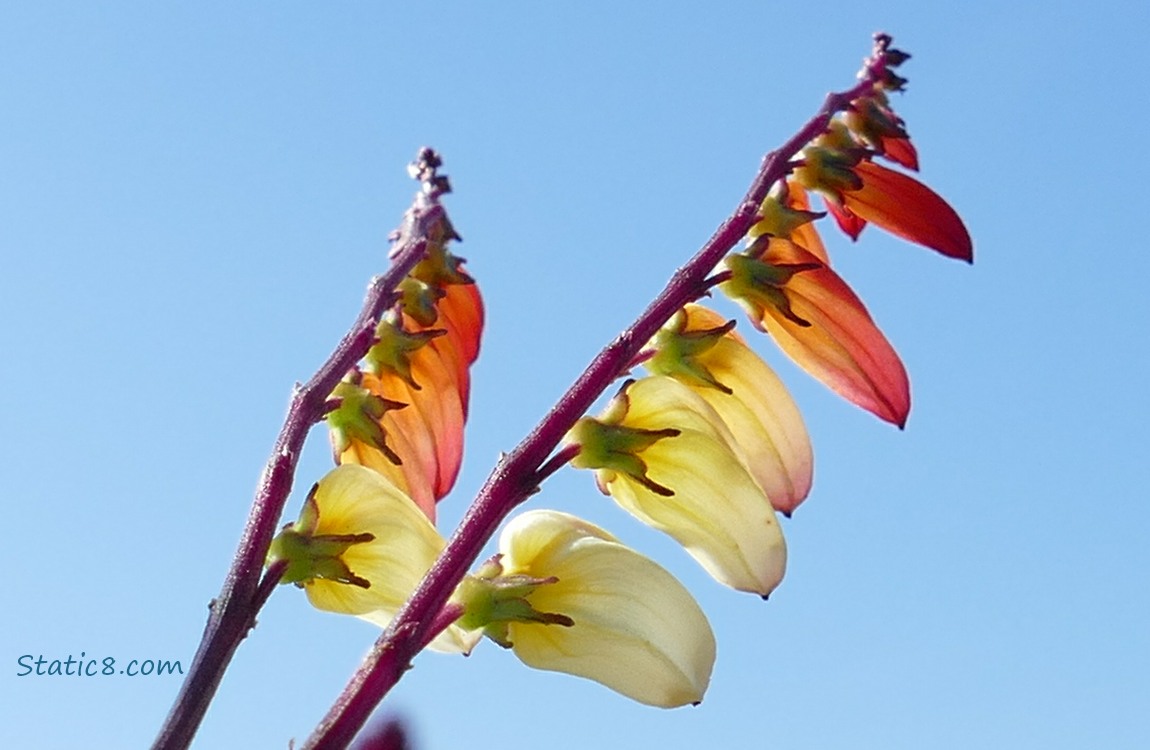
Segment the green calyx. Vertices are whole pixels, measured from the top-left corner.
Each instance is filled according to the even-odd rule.
[[[447,250],[445,242],[431,242],[425,256],[413,269],[409,275],[413,278],[423,282],[427,285],[441,289],[447,285],[474,284],[474,279],[461,269],[462,259],[455,256]]]
[[[730,254],[724,261],[732,276],[720,285],[720,289],[731,298],[759,310],[775,308],[787,319],[799,326],[808,327],[812,324],[793,312],[785,287],[797,273],[822,268],[822,263],[783,264],[775,265],[755,257],[762,249],[762,241],[756,240],[748,250],[748,254]]]
[[[775,194],[771,194],[763,201],[759,211],[759,219],[749,230],[748,235],[753,238],[763,235],[767,235],[784,238],[789,238],[797,229],[806,224],[825,216],[827,212],[816,212],[791,208],[784,203],[785,198]]]
[[[434,325],[438,317],[437,303],[445,294],[440,287],[425,282],[408,275],[399,285],[398,289],[400,293],[400,303],[404,312],[424,327]]]
[[[667,497],[674,495],[673,490],[657,483],[647,476],[647,465],[639,454],[660,440],[679,436],[680,430],[672,428],[654,430],[625,426],[620,423],[626,414],[628,404],[625,388],[630,385],[630,380],[611,403],[604,418],[584,417],[578,420],[569,433],[569,437],[581,450],[570,462],[577,468],[613,471],[629,477],[655,493]]]
[[[342,559],[342,555],[352,546],[373,541],[375,537],[371,533],[315,535],[315,531],[318,521],[318,509],[314,503],[314,487],[298,522],[286,525],[271,542],[267,559],[267,566],[280,562],[288,563],[280,579],[281,584],[293,583],[301,586],[309,581],[318,578],[367,588],[371,585],[369,581],[356,575]]]
[[[855,173],[854,168],[866,152],[855,145],[840,145],[835,141],[838,137],[838,130],[832,130],[820,138],[830,140],[835,145],[810,145],[801,152],[802,163],[794,172],[795,179],[807,189],[819,191],[839,199],[843,191],[853,191],[861,189],[863,185],[860,177]],[[843,138],[854,144],[845,126],[837,122],[833,124],[841,126],[841,132],[846,134]]]
[[[412,376],[411,361],[413,356],[433,339],[446,334],[445,329],[427,329],[412,333],[404,330],[399,322],[384,318],[377,327],[376,333],[377,341],[369,350],[365,358],[368,371],[378,376],[386,372],[398,376],[414,390],[421,390],[421,387]]]
[[[535,623],[571,627],[575,622],[564,614],[539,612],[530,604],[529,597],[539,587],[556,583],[556,577],[540,578],[524,575],[504,575],[497,557],[483,565],[477,573],[464,577],[453,597],[453,602],[460,604],[465,608],[465,612],[456,623],[461,627],[468,630],[482,629],[486,636],[504,648],[510,648],[512,644],[509,638],[509,624],[513,622]]]
[[[328,401],[329,409],[325,416],[333,437],[333,451],[338,464],[340,455],[357,442],[364,443],[379,450],[397,466],[403,462],[386,443],[386,434],[379,421],[388,410],[402,408],[407,404],[384,398],[372,393],[360,384],[361,376],[358,371],[354,371],[337,385]]]
[[[901,119],[871,96],[857,99],[852,102],[851,109],[844,113],[843,120],[848,129],[857,137],[873,149],[882,150],[882,138],[897,138],[904,139],[908,136]]]
[[[679,311],[656,335],[651,343],[655,353],[643,363],[647,370],[654,374],[670,376],[686,384],[714,388],[729,395],[733,392],[730,388],[716,379],[709,369],[699,361],[700,357],[715,347],[735,326],[735,320],[728,321],[725,325],[715,328],[691,331],[686,331],[687,317],[684,311]]]

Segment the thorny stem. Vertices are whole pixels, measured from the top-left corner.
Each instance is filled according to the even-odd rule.
[[[411,171],[424,184],[394,238],[391,268],[370,283],[361,312],[329,358],[305,385],[295,387],[284,423],[262,476],[238,548],[219,595],[209,604],[209,616],[197,653],[171,710],[154,743],[153,750],[178,750],[189,746],[239,644],[254,625],[256,616],[280,577],[271,569],[261,584],[260,577],[271,540],[292,487],[297,460],[309,429],[322,419],[327,409],[325,401],[345,373],[364,357],[373,342],[380,315],[397,301],[396,287],[424,255],[431,233],[447,218],[438,198],[450,189],[444,178],[435,175],[438,157],[431,149],[423,149]]]
[[[300,750],[344,750],[378,704],[410,666],[410,660],[434,638],[431,624],[506,515],[535,492],[540,469],[571,427],[638,354],[641,348],[675,312],[704,293],[706,275],[748,233],[771,186],[788,175],[793,157],[809,142],[824,132],[835,114],[847,108],[852,100],[870,92],[886,71],[887,35],[876,35],[874,53],[866,62],[857,85],[844,92],[828,94],[819,112],[778,149],[767,154],[740,205],[698,252],[674,274],[668,284],[633,324],[602,350],[560,400],[526,438],[496,465],[443,551],[406,604],[385,629],[344,690]]]

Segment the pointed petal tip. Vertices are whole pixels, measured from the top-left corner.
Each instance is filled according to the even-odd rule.
[[[855,191],[844,191],[842,195],[844,207],[852,214],[910,242],[924,246],[946,256],[972,262],[973,246],[968,230],[957,212],[942,198],[929,187],[910,176],[864,160],[854,168],[863,181],[863,187]]]

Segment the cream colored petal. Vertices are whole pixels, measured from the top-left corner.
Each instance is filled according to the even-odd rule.
[[[320,514],[315,535],[371,533],[374,541],[351,545],[341,557],[352,573],[372,583],[368,588],[319,579],[315,579],[305,586],[310,602],[319,609],[357,615],[379,610],[395,611],[407,598],[443,548],[444,540],[412,501],[385,478],[372,470],[353,464],[345,464],[333,470],[321,480],[315,494],[315,502]]]
[[[810,440],[799,409],[774,371],[732,331],[697,359],[717,380],[732,390],[731,394],[701,385],[685,384],[714,408],[732,433],[735,447],[777,511],[789,514],[809,495],[813,473],[813,456]],[[697,305],[687,305],[688,330],[704,330],[721,326],[726,320],[707,308]]]
[[[594,680],[637,701],[653,706],[673,707],[700,702],[707,687],[715,657],[715,638],[701,609],[679,581],[654,562],[623,545],[601,529],[572,516],[554,511],[532,511],[515,518],[502,534],[500,545],[506,572],[558,578],[558,583],[541,586],[530,595],[531,604],[540,612],[565,614],[575,622],[571,627],[533,623],[510,623],[509,634],[515,654],[530,667],[572,674]]]
[[[481,630],[469,631],[452,624],[431,641],[427,648],[440,653],[455,654],[469,654],[482,638],[483,634]],[[380,609],[359,615],[359,618],[383,628],[387,627],[398,612],[398,607],[390,609]]]
[[[659,495],[629,477],[604,471],[602,478],[608,492],[622,507],[647,524],[672,536],[718,581],[733,588],[766,596],[779,584],[785,572],[786,548],[779,524],[768,498],[731,447],[734,439],[721,418],[699,395],[670,377],[651,377],[634,382],[627,392],[631,404],[623,425],[648,429],[679,428],[679,436],[658,441],[642,453],[651,481],[675,491],[671,497]]]

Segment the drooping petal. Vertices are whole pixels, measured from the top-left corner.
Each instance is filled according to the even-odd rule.
[[[829,212],[836,223],[842,232],[850,237],[852,241],[857,241],[861,233],[866,226],[867,222],[851,211],[828,198],[826,204]]]
[[[819,263],[814,256],[789,241],[772,239],[757,262],[779,268],[803,266],[808,269],[791,275],[781,288],[760,290],[744,275],[741,284],[738,271],[734,283],[723,287],[748,313],[756,326],[770,334],[787,355],[810,374],[851,402],[900,427],[904,426],[910,407],[909,380],[900,358],[878,328],[861,301],[835,272]],[[756,261],[742,256],[729,256],[728,265],[732,268],[747,266],[742,273],[754,274]]]
[[[447,286],[445,297],[439,302],[439,311],[444,318],[438,324],[447,329],[450,335],[456,338],[464,362],[472,364],[478,356],[481,336],[484,324],[484,309],[478,286],[473,284]]]
[[[630,384],[624,393],[628,408],[620,425],[631,429],[678,432],[647,445],[638,456],[646,469],[646,481],[621,471],[601,469],[596,472],[600,487],[633,516],[676,539],[717,581],[737,590],[767,595],[780,583],[785,572],[786,546],[771,503],[732,446],[736,440],[714,408],[687,387],[668,377],[647,377]]]
[[[883,137],[881,141],[882,149],[882,156],[910,170],[918,171],[919,165],[917,150],[909,138]]]
[[[736,449],[776,510],[788,515],[808,496],[812,482],[813,460],[811,444],[799,409],[774,371],[733,331],[728,331],[712,346],[692,357],[692,362],[706,371],[729,392],[703,382],[677,377],[716,411],[731,432]],[[685,309],[686,320],[682,334],[717,329],[726,322],[720,315],[700,305],[690,304]],[[648,368],[654,368],[660,362],[656,360],[648,360]],[[674,371],[652,370],[675,377]]]
[[[842,191],[842,205],[853,214],[907,240],[933,249],[946,256],[972,262],[973,258],[972,240],[960,217],[946,201],[925,185],[906,175],[868,161],[861,161],[853,170],[862,179],[862,187],[856,190],[848,189]]]
[[[340,456],[340,462],[365,465],[390,478],[422,508],[429,518],[435,520],[435,502],[448,491],[456,478],[461,463],[464,420],[463,408],[448,369],[431,363],[439,359],[437,351],[428,345],[416,354],[413,373],[424,380],[417,391],[401,378],[390,374],[380,377],[365,373],[361,383],[372,393],[389,400],[407,404],[405,408],[387,411],[381,419],[381,424],[402,464],[397,466],[386,456],[371,446],[357,442]]]
[[[380,609],[396,609],[405,601],[442,549],[444,542],[423,513],[395,486],[377,473],[356,465],[343,465],[332,470],[318,483],[314,497],[319,519],[313,535],[344,535],[369,533],[376,537],[372,543],[352,545],[343,555],[343,560],[353,572],[372,584],[367,588],[315,578],[304,585],[310,601],[319,609],[356,615],[360,615]]]
[[[370,534],[371,542],[350,545],[340,558],[350,571],[370,583],[367,587],[314,577],[302,583],[311,604],[321,610],[352,615],[385,627],[409,596],[445,546],[445,542],[422,511],[401,491],[379,473],[357,465],[345,464],[329,472],[317,485],[312,499],[319,518],[311,536]],[[452,626],[433,642],[432,649],[449,652],[469,651],[478,637]]]
[[[689,592],[665,569],[621,543],[605,531],[579,518],[555,511],[535,510],[516,517],[503,531],[499,546],[506,573],[558,580],[539,587],[528,598],[537,611],[565,615],[574,622],[569,626],[528,622],[511,622],[507,631],[515,654],[528,666],[586,677],[644,704],[668,708],[700,702],[707,687],[715,657],[715,639],[705,616]]]

